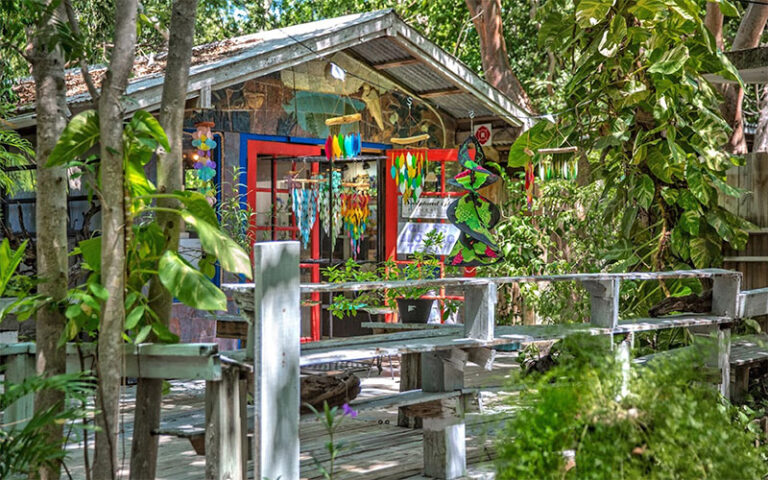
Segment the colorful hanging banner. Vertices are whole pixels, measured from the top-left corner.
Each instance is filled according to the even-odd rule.
[[[308,247],[312,229],[316,221],[318,210],[318,189],[314,187],[306,188],[304,185],[294,181],[291,177],[288,181],[292,203],[291,204],[296,223],[299,229],[299,233],[304,249]]]
[[[343,225],[341,214],[341,189],[342,177],[341,173],[333,170],[330,182],[327,177],[323,175],[318,176],[317,178],[324,181],[319,182],[318,203],[318,213],[324,232],[331,238],[332,248],[334,247],[337,238],[341,232]],[[330,230],[332,222],[334,229]]]
[[[491,231],[501,218],[499,208],[488,199],[479,193],[480,189],[488,186],[498,181],[498,176],[485,169],[482,165],[485,159],[482,147],[475,137],[471,136],[459,147],[458,161],[465,170],[448,181],[452,185],[459,187],[467,191],[464,195],[455,201],[448,209],[448,218],[460,231],[459,240],[454,247],[446,263],[456,266],[480,266],[493,264],[502,260],[502,256]],[[475,145],[475,160],[471,159],[469,153],[470,143]]]

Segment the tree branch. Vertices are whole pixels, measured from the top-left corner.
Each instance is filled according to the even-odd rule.
[[[98,105],[99,93],[89,72],[87,63],[81,54],[78,60],[83,78],[94,105]],[[80,37],[81,35],[76,14],[71,4],[71,0],[64,0],[63,3],[65,7],[69,25],[76,37]]]

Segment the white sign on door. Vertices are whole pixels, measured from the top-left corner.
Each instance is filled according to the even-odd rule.
[[[450,204],[456,200],[455,198],[422,197],[415,203],[407,203],[402,205],[402,217],[413,219],[447,219],[447,211]]]
[[[397,243],[397,253],[407,255],[424,249],[424,242],[427,234],[431,231],[438,231],[443,233],[444,241],[440,249],[434,252],[429,252],[439,255],[449,255],[459,236],[460,231],[457,227],[449,223],[421,223],[409,222],[399,224],[399,231]]]

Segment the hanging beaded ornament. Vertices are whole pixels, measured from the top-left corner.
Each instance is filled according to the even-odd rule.
[[[197,158],[193,166],[197,173],[198,178],[203,182],[203,186],[198,190],[209,197],[213,191],[212,179],[216,176],[216,165],[211,156],[212,150],[218,145],[212,138],[211,128],[215,124],[212,122],[201,122],[196,125],[196,130],[192,136],[192,144],[197,150]]]
[[[490,230],[497,224],[500,218],[499,208],[488,199],[479,193],[480,189],[488,186],[498,181],[498,176],[482,167],[485,157],[481,146],[475,137],[471,135],[460,147],[458,157],[460,165],[466,169],[447,182],[468,191],[450,205],[447,214],[448,218],[460,231],[459,239],[454,246],[446,263],[456,266],[475,266],[490,265],[501,261],[502,256]],[[475,161],[469,157],[469,143],[475,145]]]
[[[422,193],[427,174],[427,154],[425,150],[416,150],[412,151],[405,151],[395,156],[390,172],[402,196],[402,201],[408,203],[417,201]]]
[[[370,200],[370,196],[365,192],[350,192],[341,194],[341,213],[345,227],[349,235],[353,258],[356,260],[360,250],[360,245],[365,233],[370,212],[369,206]]]
[[[341,173],[337,171],[332,171],[331,179],[330,183],[326,177],[322,175],[316,178],[324,181],[319,182],[318,201],[318,213],[323,230],[331,238],[332,246],[335,246],[336,239],[341,232],[343,225],[341,214],[341,188],[342,178]],[[333,232],[330,231],[331,222],[333,225]],[[331,213],[331,209],[334,217],[330,217]]]

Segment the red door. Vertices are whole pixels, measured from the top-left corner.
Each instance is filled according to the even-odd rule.
[[[290,159],[301,156],[317,156],[321,154],[321,146],[256,140],[247,140],[247,204],[255,214],[251,219],[251,236],[254,241],[296,240],[299,238],[299,230],[296,224],[296,220],[290,208],[290,192],[283,181],[288,172],[306,167],[312,175],[319,172],[319,163],[300,163]],[[318,260],[320,256],[319,222],[315,222],[307,250],[301,245],[301,260],[302,282],[320,282],[320,264],[311,260]],[[309,318],[309,336],[302,336],[302,342],[315,341],[320,340],[320,326],[321,310],[320,293],[311,293],[308,301],[302,301],[302,318]]]

